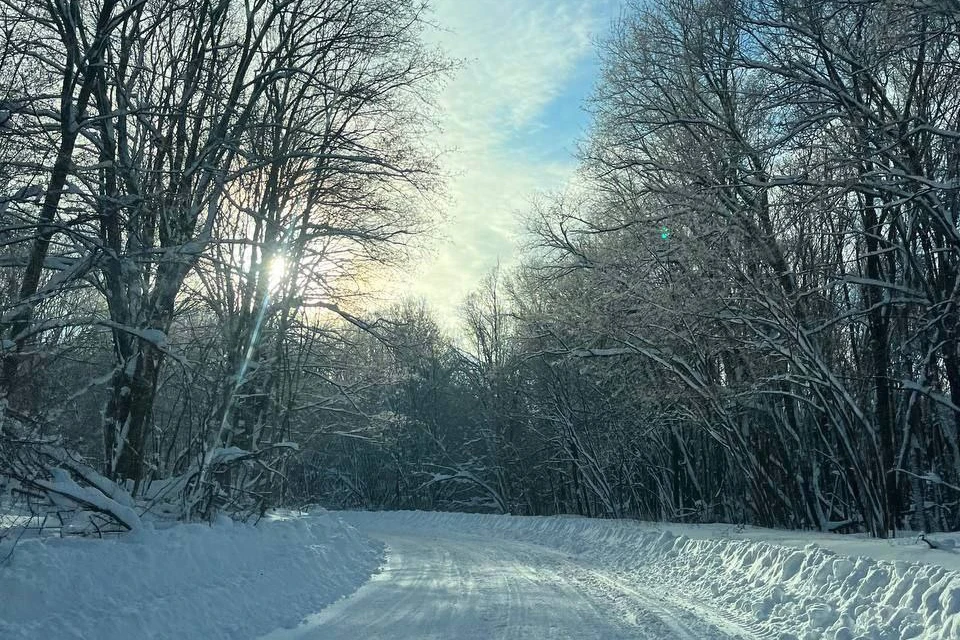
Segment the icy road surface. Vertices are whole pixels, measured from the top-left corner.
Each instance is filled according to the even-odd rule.
[[[353,594],[313,616],[297,629],[274,632],[263,640],[321,639],[326,640],[384,639],[397,640],[541,639],[697,639],[754,638],[752,634],[694,603],[645,589],[636,576],[631,580],[539,545],[443,531],[428,532],[391,523],[388,530],[357,522],[362,532],[387,544],[389,556],[384,570]]]

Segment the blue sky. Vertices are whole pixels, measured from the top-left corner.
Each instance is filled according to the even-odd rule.
[[[515,259],[522,232],[522,214],[537,193],[562,188],[577,166],[572,153],[590,120],[582,108],[596,78],[597,64],[594,40],[604,37],[621,4],[620,0],[433,0],[433,19],[438,27],[427,36],[449,56],[464,62],[438,98],[442,131],[438,144],[449,151],[444,158],[444,171],[451,175],[447,185],[447,216],[430,255],[417,266],[412,293],[426,298],[448,324],[453,324],[460,303],[498,262],[508,267]]]
[[[511,141],[517,151],[532,161],[549,162],[568,162],[576,149],[576,143],[585,133],[590,123],[590,117],[583,107],[584,101],[591,95],[599,70],[596,58],[592,53],[579,60],[568,78],[564,78],[564,82],[559,93],[548,102],[537,116],[534,124],[525,130],[516,132]]]

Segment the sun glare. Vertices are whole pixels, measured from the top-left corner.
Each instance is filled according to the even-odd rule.
[[[275,290],[280,287],[287,273],[287,260],[282,256],[276,256],[271,260],[269,268],[269,286],[271,290]]]

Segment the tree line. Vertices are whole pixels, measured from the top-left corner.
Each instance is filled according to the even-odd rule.
[[[462,507],[473,501],[512,513],[572,512],[597,516],[734,522],[891,535],[902,529],[936,530],[960,527],[960,349],[957,305],[960,301],[960,6],[953,2],[748,0],[660,0],[632,3],[602,47],[602,73],[589,106],[594,122],[581,147],[579,177],[564,193],[542,198],[529,213],[531,244],[514,273],[495,275],[464,309],[471,346],[450,371],[409,367],[392,406],[404,400],[401,433],[431,442],[434,453],[425,459],[422,445],[351,443],[351,451],[378,451],[375,476],[355,457],[341,486],[364,504]],[[425,394],[453,393],[454,417],[421,416]],[[360,489],[387,469],[396,469],[396,486],[364,494]]]

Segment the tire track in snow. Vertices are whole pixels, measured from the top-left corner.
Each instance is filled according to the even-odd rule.
[[[313,616],[296,629],[275,632],[262,640],[336,640],[340,639],[427,640],[555,639],[598,640],[726,640],[753,636],[730,632],[712,620],[699,619],[697,614],[662,602],[632,585],[602,573],[601,569],[574,559],[553,549],[530,543],[411,528],[401,528],[369,534],[384,541],[389,549],[387,566],[356,593]]]
[[[748,619],[747,615],[739,616],[732,612],[703,604],[703,596],[696,597],[686,593],[674,586],[660,585],[659,589],[673,589],[674,596],[671,600],[673,606],[691,612],[696,616],[714,621],[719,628],[723,629],[735,637],[741,637],[753,640],[781,640],[784,636],[779,632],[765,628],[759,621]],[[652,597],[656,599],[655,593]]]
[[[745,640],[760,640],[766,638],[755,630],[728,619],[711,610],[701,607],[694,607],[685,602],[681,604],[675,599],[668,600],[636,588],[630,584],[596,570],[589,570],[591,579],[617,591],[628,595],[646,611],[656,616],[679,638],[688,638],[696,640],[704,637],[702,625],[705,623],[730,637]],[[688,622],[689,618],[698,621],[698,626]]]
[[[746,625],[710,608],[696,605],[692,600],[679,596],[668,598],[648,587],[640,586],[623,576],[609,573],[602,568],[549,547],[544,547],[530,543],[514,543],[529,544],[547,554],[554,554],[564,567],[563,573],[570,576],[584,588],[593,589],[596,598],[604,600],[613,605],[622,617],[637,624],[643,624],[637,618],[655,618],[671,636],[681,640],[699,640],[718,637],[745,640],[766,640],[774,636],[750,625]],[[657,585],[661,590],[667,587]]]

